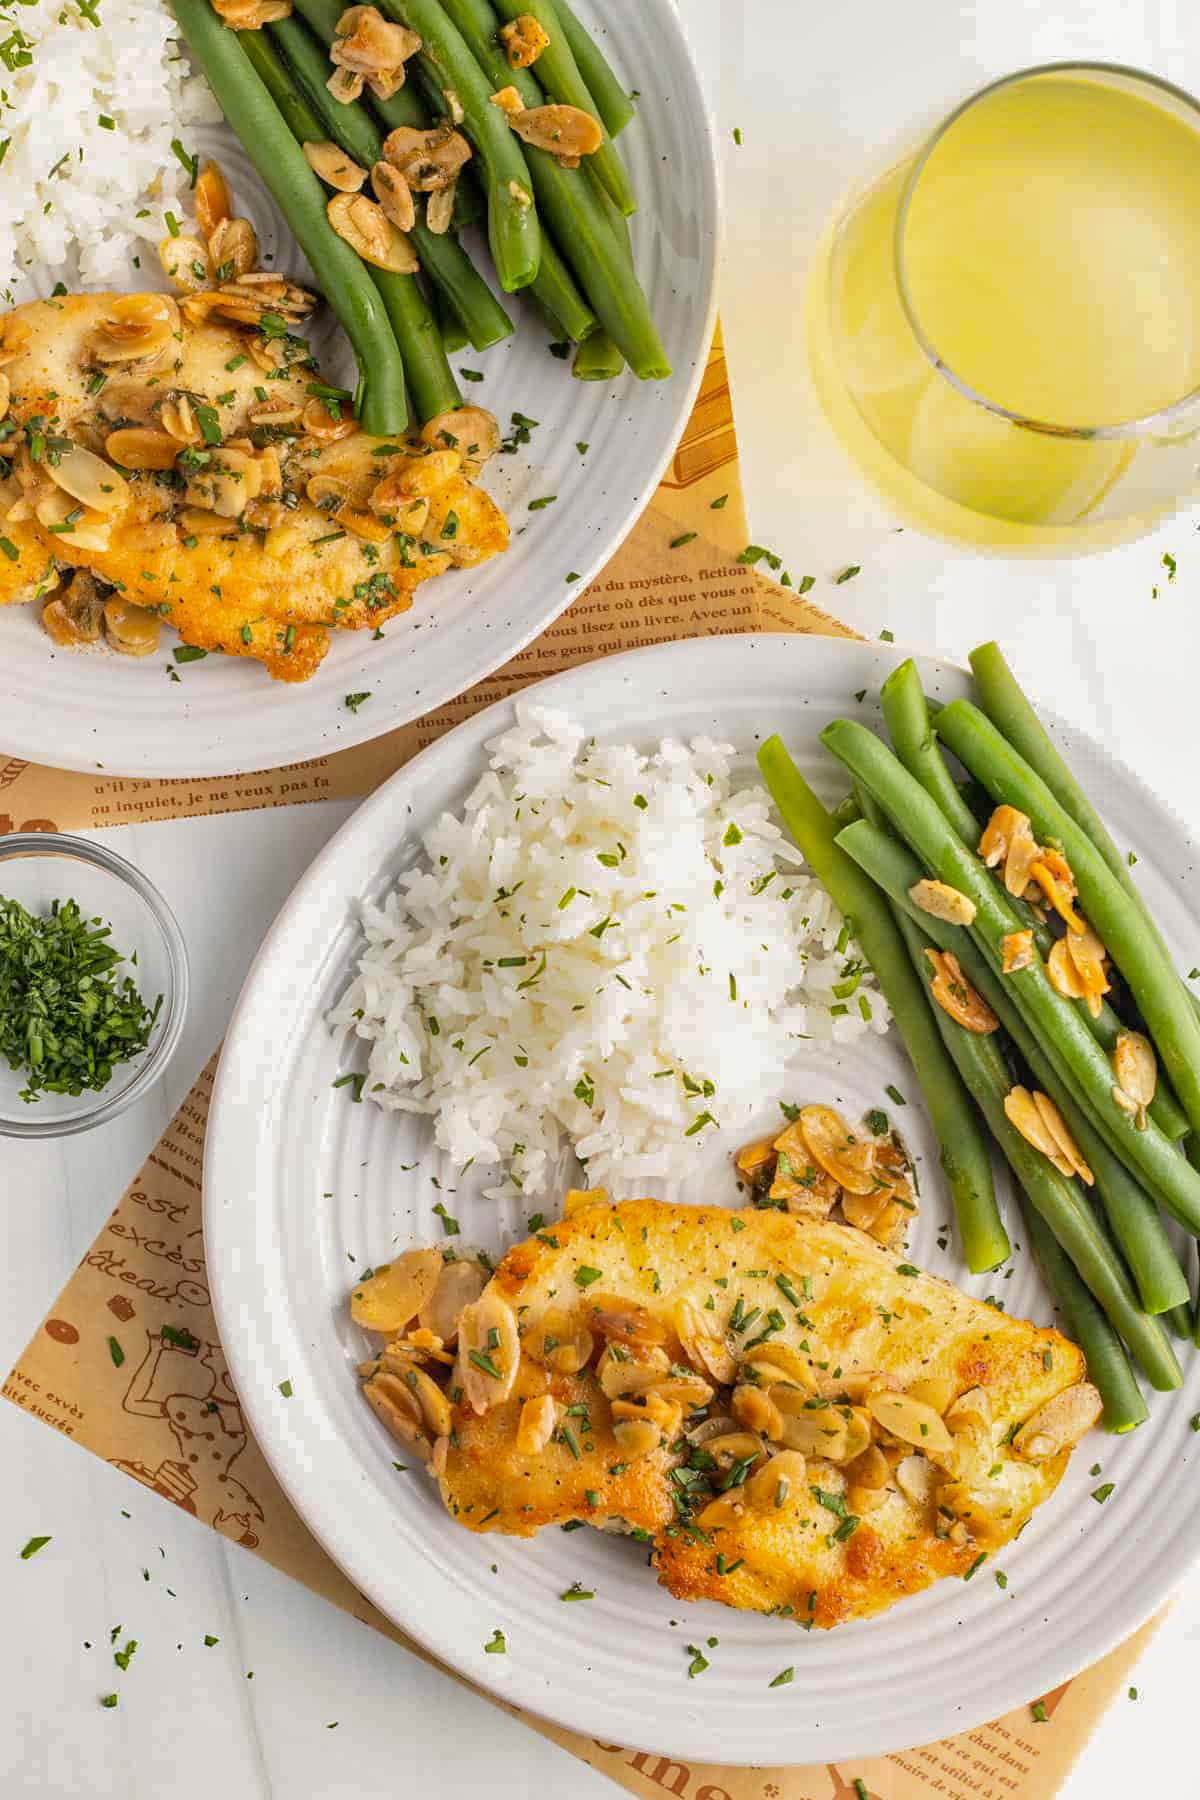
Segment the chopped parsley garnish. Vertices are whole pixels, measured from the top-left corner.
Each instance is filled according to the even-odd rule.
[[[439,1201],[432,1209],[442,1222],[443,1231],[446,1236],[455,1236],[460,1234],[460,1226],[458,1220],[448,1213],[443,1202]]]
[[[594,1590],[585,1589],[579,1581],[574,1581],[569,1588],[560,1594],[559,1598],[564,1602],[590,1600],[595,1597]]]
[[[695,540],[698,535],[694,530],[680,535],[671,541],[669,547],[673,550],[682,547]]]
[[[861,571],[861,565],[848,565],[835,577],[835,585],[842,585],[857,576]]]
[[[1115,1483],[1107,1482],[1092,1491],[1091,1496],[1098,1504],[1104,1504],[1115,1490]]]
[[[125,1360],[125,1353],[119,1341],[113,1336],[109,1336],[107,1341],[112,1362],[118,1368],[122,1366]]]
[[[206,657],[209,652],[204,648],[186,644],[173,647],[173,658],[178,665],[200,660]]]
[[[574,1279],[576,1285],[581,1288],[586,1288],[602,1278],[602,1271],[587,1265],[581,1265],[576,1269]]]
[[[687,1670],[688,1678],[693,1679],[707,1670],[711,1665],[709,1660],[698,1646],[689,1643],[686,1648],[691,1659]]]
[[[346,694],[343,702],[346,708],[355,714],[361,705],[371,697],[372,690]]]
[[[771,1688],[781,1687],[790,1684],[794,1678],[794,1667],[789,1665],[778,1673],[767,1685]]]
[[[495,1628],[491,1638],[483,1647],[486,1654],[505,1654],[507,1650],[507,1644],[505,1634],[500,1628]]]
[[[884,1090],[895,1105],[907,1105],[904,1097],[895,1086],[889,1084]]]
[[[557,495],[551,495],[538,498],[528,503],[528,511],[537,511],[545,509],[555,503],[558,497]]]
[[[52,1541],[52,1536],[35,1536],[30,1538],[20,1552],[20,1560],[29,1560],[48,1544]]]
[[[1048,1716],[1046,1708],[1043,1702],[1039,1701],[1031,1705],[1030,1710],[1031,1718],[1034,1723],[1044,1723],[1048,1722]]]
[[[278,1390],[282,1397],[289,1399],[292,1397],[294,1392],[292,1383],[290,1379],[286,1379],[279,1384]]]
[[[119,978],[114,971],[126,958],[109,941],[111,926],[85,917],[76,900],[54,901],[47,915],[30,914],[17,900],[0,898],[0,1053],[12,1068],[28,1074],[20,1095],[28,1104],[44,1093],[72,1094],[105,1088],[116,1065],[145,1051],[161,1007],[161,996],[148,1008],[130,974]]]

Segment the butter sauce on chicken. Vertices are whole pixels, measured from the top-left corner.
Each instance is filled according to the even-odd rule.
[[[478,1263],[438,1249],[410,1250],[354,1290],[353,1318],[386,1338],[380,1353],[361,1367],[365,1397],[395,1437],[432,1470],[448,1511],[466,1529],[523,1536],[573,1521],[629,1532],[649,1544],[660,1583],[681,1600],[708,1599],[826,1627],[874,1614],[946,1575],[965,1576],[1016,1535],[1061,1479],[1073,1448],[1102,1410],[1079,1350],[1057,1332],[1014,1319],[918,1269],[861,1229],[770,1207],[734,1211],[645,1200],[613,1204],[599,1191],[569,1194],[565,1218],[510,1249],[489,1279]]]
[[[0,320],[0,603],[37,601],[55,641],[72,646],[105,637],[115,649],[143,655],[157,646],[159,620],[172,624],[191,647],[259,660],[278,680],[303,681],[315,673],[334,629],[368,630],[409,609],[418,584],[453,567],[471,566],[507,548],[508,523],[473,477],[500,445],[494,418],[468,406],[428,421],[417,437],[375,439],[358,428],[347,397],[321,383],[307,343],[293,331],[315,301],[281,276],[249,270],[192,294],[70,294],[17,307]]]

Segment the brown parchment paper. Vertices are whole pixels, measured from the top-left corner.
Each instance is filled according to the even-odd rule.
[[[78,829],[358,797],[372,790],[419,750],[481,707],[563,669],[635,646],[721,632],[796,630],[851,635],[803,597],[736,560],[748,542],[725,355],[718,330],[690,421],[651,504],[621,548],[598,577],[534,643],[487,679],[442,709],[360,746],[294,765],[227,778],[136,780],[57,770],[5,756],[0,740],[0,831]]]
[[[311,1537],[286,1499],[247,1429],[216,1332],[201,1234],[201,1176],[204,1138],[216,1060],[214,1055],[2,1388],[6,1398],[428,1662],[431,1658],[369,1605]],[[591,1740],[509,1707],[535,1729],[645,1800],[826,1800],[1039,1800],[1051,1800],[1100,1715],[1115,1696],[1155,1626],[1153,1620],[1122,1647],[1072,1681],[1041,1697],[1048,1719],[1037,1725],[1028,1706],[954,1738],[887,1757],[804,1767],[718,1768]]]
[[[364,1600],[308,1534],[249,1435],[215,1330],[202,1239],[200,1185],[214,1056],[2,1388],[5,1397],[414,1653],[432,1660]],[[0,755],[0,833],[21,829],[66,830],[356,797],[370,791],[417,751],[478,709],[554,672],[624,649],[686,637],[757,630],[853,635],[796,591],[804,571],[795,569],[790,589],[737,560],[748,538],[727,375],[718,333],[692,419],[650,508],[602,574],[533,645],[453,704],[367,744],[307,763],[239,777],[137,782],[52,770]],[[1035,1725],[1027,1708],[956,1738],[885,1758],[802,1768],[717,1768],[596,1742],[519,1712],[532,1728],[648,1800],[863,1800],[1050,1800],[1143,1647],[1151,1624],[1120,1649],[1043,1700],[1048,1722]],[[119,1366],[109,1351],[110,1337],[121,1347]]]

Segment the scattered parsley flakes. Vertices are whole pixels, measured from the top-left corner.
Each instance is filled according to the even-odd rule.
[[[1091,1492],[1091,1497],[1099,1504],[1103,1505],[1115,1490],[1115,1483],[1110,1481],[1101,1485]]]
[[[444,1234],[450,1237],[460,1235],[460,1226],[459,1221],[448,1213],[443,1202],[439,1201],[432,1209],[441,1220]]]
[[[1048,1722],[1048,1715],[1045,1705],[1041,1700],[1031,1705],[1030,1712],[1032,1722],[1041,1724]]]
[[[1175,581],[1177,570],[1177,563],[1175,558],[1170,552],[1164,552],[1161,559],[1162,565],[1167,571],[1169,583]]]
[[[486,1654],[505,1654],[507,1650],[506,1636],[502,1629],[496,1627],[491,1638],[483,1647]]]
[[[541,497],[528,503],[528,510],[532,512],[544,509],[555,503],[558,497],[557,495],[550,495]]]
[[[581,1288],[586,1288],[602,1278],[602,1271],[587,1265],[581,1265],[576,1269],[574,1279],[576,1285]]]
[[[710,1662],[699,1647],[693,1644],[687,1644],[686,1649],[691,1659],[688,1666],[687,1673],[689,1679],[695,1678],[710,1668]]]
[[[789,1665],[778,1673],[768,1684],[769,1688],[774,1688],[788,1685],[794,1680],[794,1666]]]
[[[353,713],[357,713],[360,706],[372,696],[372,690],[346,694],[343,701],[344,706]]]
[[[673,550],[682,547],[695,540],[698,535],[694,530],[680,535],[671,541],[669,547]]]
[[[100,1696],[100,1706],[106,1709],[112,1709],[117,1707],[118,1703],[118,1696],[115,1692]]]
[[[743,142],[742,132],[740,127],[734,127],[732,134],[734,144],[740,147]]]
[[[723,510],[727,503],[729,498],[728,492],[719,496],[710,502],[710,510]]]
[[[566,1602],[591,1600],[595,1598],[595,1592],[584,1588],[577,1579],[570,1587],[559,1595],[560,1600]]]
[[[20,1552],[20,1559],[25,1561],[29,1560],[48,1544],[52,1541],[52,1536],[35,1536],[30,1538]]]
[[[282,1397],[289,1399],[292,1397],[294,1392],[293,1385],[290,1379],[286,1379],[278,1384],[278,1390]]]
[[[119,1369],[125,1361],[125,1353],[119,1341],[113,1336],[109,1336],[107,1340],[110,1355],[113,1365]]]
[[[858,575],[861,571],[861,565],[847,565],[835,578],[835,585],[841,585],[849,581]]]
[[[208,651],[202,647],[184,644],[173,647],[173,656],[176,664],[184,664],[203,659],[207,656]]]
[[[216,1635],[206,1634],[203,1639],[203,1643],[205,1647],[213,1647],[219,1644],[220,1640]]]

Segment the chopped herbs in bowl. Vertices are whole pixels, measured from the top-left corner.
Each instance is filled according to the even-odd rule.
[[[165,1066],[178,1040],[186,1001],[187,957],[176,921],[160,895],[137,870],[105,846],[48,832],[0,838],[0,1134],[46,1136],[83,1129],[114,1116],[147,1088]]]
[[[116,1065],[145,1051],[162,1005],[162,993],[148,1006],[131,974],[117,972],[126,955],[111,942],[111,926],[99,917],[86,918],[77,900],[53,901],[48,912],[40,916],[0,891],[0,1050],[11,1068],[26,1075],[19,1098],[34,1103],[44,1092],[76,1096],[108,1086]]]

